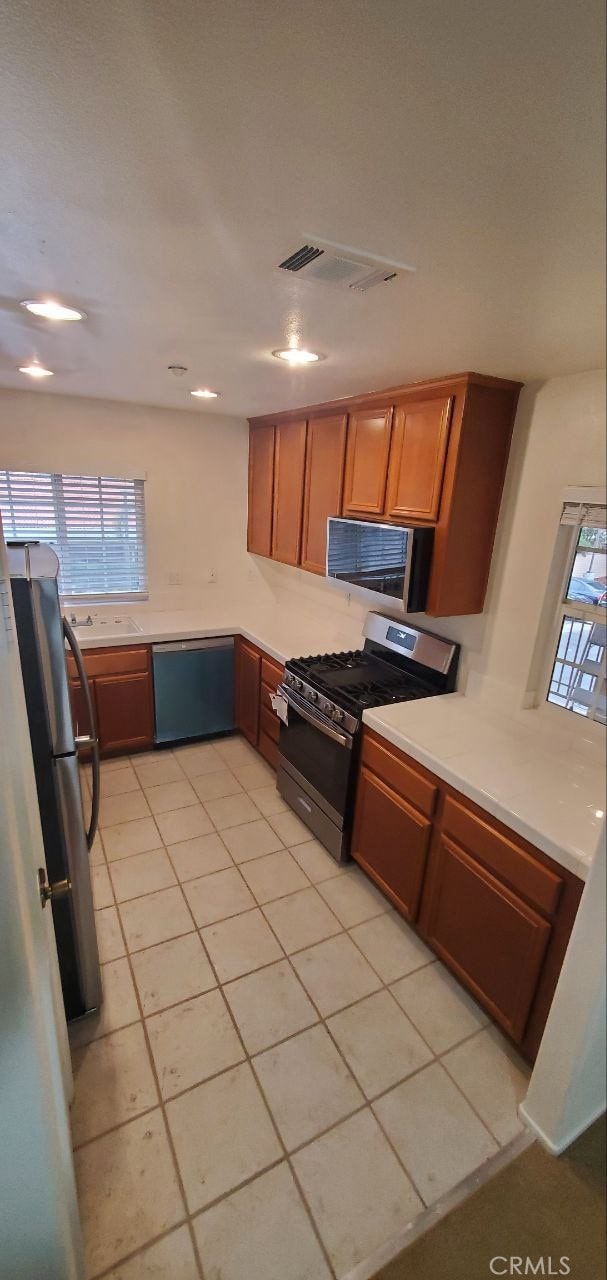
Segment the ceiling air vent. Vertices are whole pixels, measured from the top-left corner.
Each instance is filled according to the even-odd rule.
[[[364,292],[380,284],[394,281],[404,271],[409,272],[415,270],[411,266],[380,257],[364,254],[347,246],[315,239],[315,243],[302,245],[279,264],[279,269],[296,274],[298,278]]]

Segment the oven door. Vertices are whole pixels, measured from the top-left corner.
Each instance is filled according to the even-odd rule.
[[[349,800],[353,777],[353,751],[355,739],[349,732],[336,725],[306,701],[282,684],[278,690],[288,703],[288,723],[280,724],[278,786],[283,796],[301,818],[336,857],[341,857],[346,821],[349,814]]]

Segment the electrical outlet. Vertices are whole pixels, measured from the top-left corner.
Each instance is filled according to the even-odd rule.
[[[168,586],[183,586],[183,576],[181,572],[177,571],[169,571],[168,578]]]
[[[216,568],[212,567],[208,569],[207,575],[207,579],[208,583],[216,583],[217,579],[217,572]]]

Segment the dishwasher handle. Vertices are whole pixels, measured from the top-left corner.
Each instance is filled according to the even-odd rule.
[[[193,651],[210,650],[216,648],[234,647],[234,635],[225,636],[210,637],[185,641],[181,641],[158,643],[152,645],[152,654],[179,653]]]

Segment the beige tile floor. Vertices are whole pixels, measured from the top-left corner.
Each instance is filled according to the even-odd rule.
[[[231,739],[104,763],[100,834],[92,852],[94,894],[105,998],[101,1016],[71,1029],[75,1088],[72,1127],[88,1279],[127,1280],[339,1280],[518,1136],[517,1103],[526,1091],[528,1069],[478,1008],[356,867],[339,868],[279,798],[272,773],[245,741]]]

